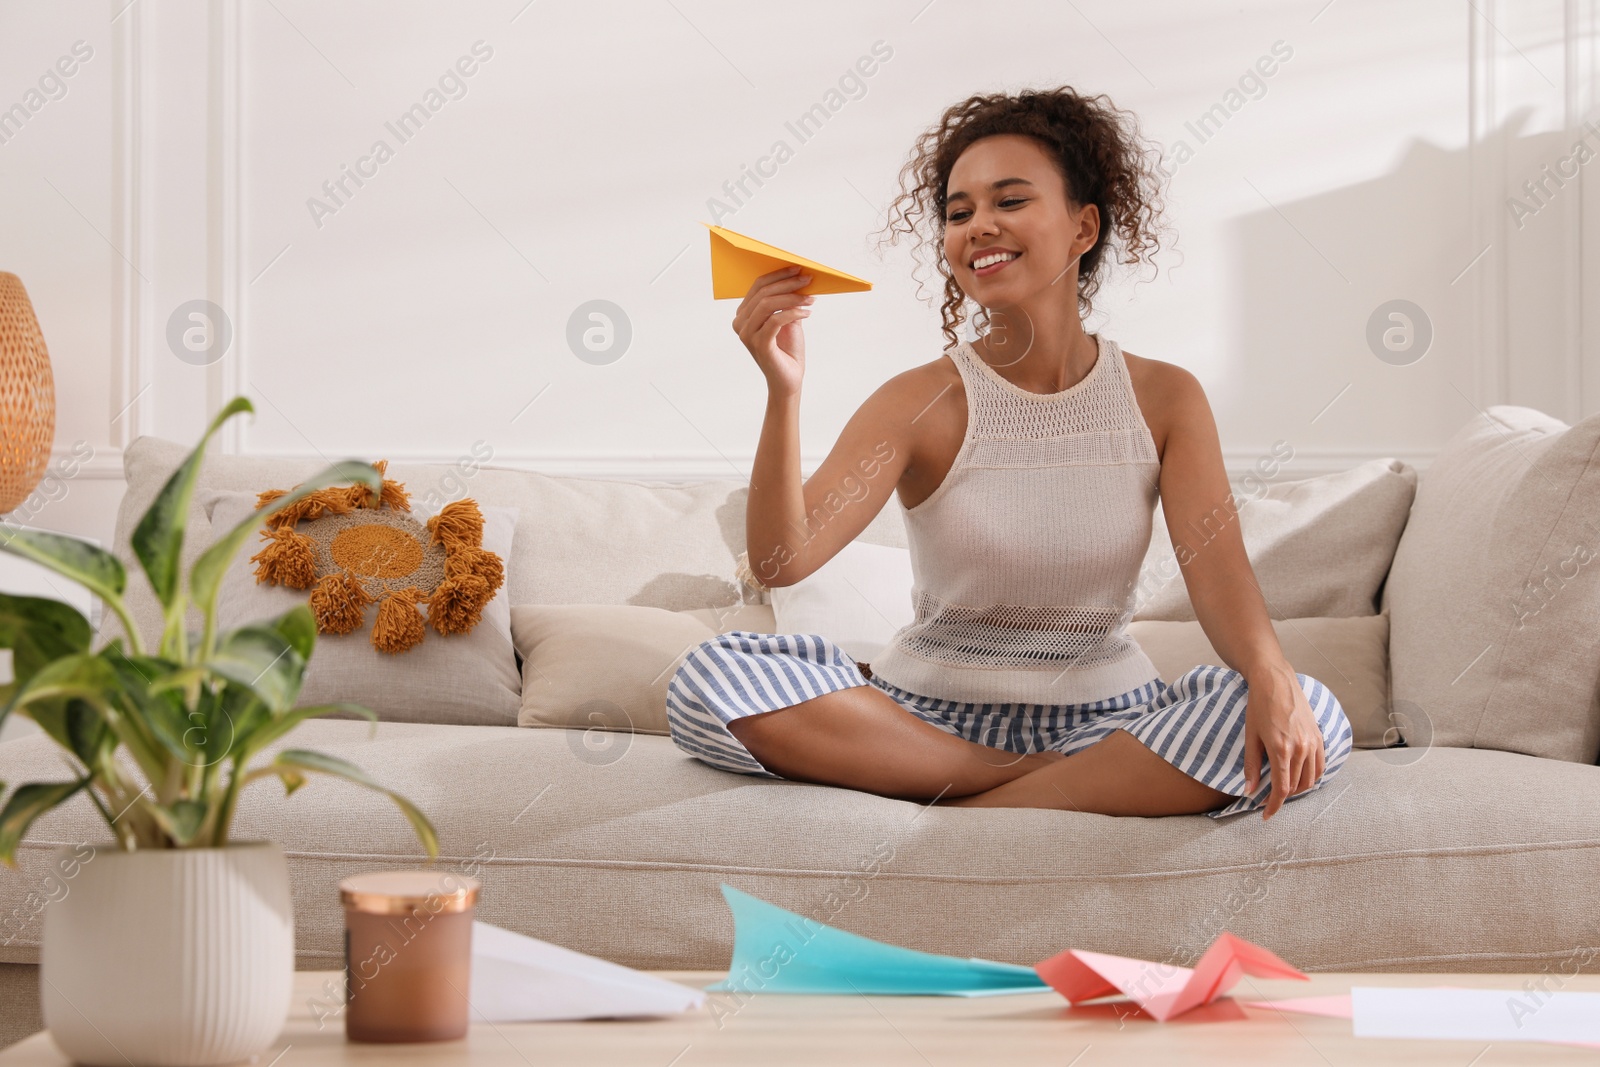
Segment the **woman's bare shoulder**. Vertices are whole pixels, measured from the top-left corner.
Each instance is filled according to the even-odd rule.
[[[1193,396],[1196,391],[1204,391],[1193,373],[1180,365],[1123,352],[1136,393],[1142,391],[1149,394],[1152,401],[1169,403]]]
[[[1202,391],[1199,382],[1191,372],[1177,364],[1140,356],[1124,350],[1123,354],[1139,407],[1157,447],[1158,455],[1164,454],[1166,437],[1173,420],[1196,391]]]
[[[921,398],[925,404],[941,394],[954,393],[959,396],[964,394],[964,385],[960,372],[949,356],[941,355],[930,361],[908,369],[890,379],[896,386],[897,390],[911,400]]]
[[[945,409],[964,414],[965,392],[959,371],[948,357],[942,355],[932,361],[906,369],[890,377],[877,390],[873,398],[884,414],[893,414],[908,422],[914,419],[921,423],[920,416],[933,414],[934,410]],[[948,403],[952,398],[961,401],[959,405]]]
[[[931,361],[899,372],[883,383],[869,400],[871,421],[903,449],[906,457],[898,485],[901,503],[911,508],[931,494],[949,468],[965,434],[967,399],[960,372],[948,356],[942,355]]]

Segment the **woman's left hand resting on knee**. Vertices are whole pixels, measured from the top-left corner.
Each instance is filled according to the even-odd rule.
[[[1324,739],[1314,713],[1293,669],[1285,663],[1248,678],[1244,760],[1247,793],[1254,793],[1260,781],[1262,755],[1267,757],[1273,786],[1263,811],[1263,819],[1271,818],[1288,798],[1313,788],[1321,778],[1325,763]]]
[[[1284,655],[1244,544],[1238,502],[1232,493],[1213,414],[1203,388],[1193,374],[1176,366],[1141,360],[1151,404],[1144,409],[1161,462],[1159,492],[1172,545],[1188,545],[1195,530],[1209,532],[1201,547],[1177,550],[1177,559],[1195,615],[1222,664],[1243,674],[1248,687],[1244,761],[1247,795],[1259,789],[1263,756],[1267,759],[1273,787],[1263,809],[1263,819],[1272,817],[1287,799],[1315,787],[1323,772],[1325,755],[1323,735],[1295,672]]]

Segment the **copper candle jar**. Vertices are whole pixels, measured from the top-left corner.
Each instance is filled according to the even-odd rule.
[[[477,879],[448,872],[418,870],[377,872],[349,877],[338,883],[345,915],[346,1035],[351,1042],[420,1042],[459,1039],[466,1035],[469,1019],[469,981],[471,965],[471,928],[480,884]]]

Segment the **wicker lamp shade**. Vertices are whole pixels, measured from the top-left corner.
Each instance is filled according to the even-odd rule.
[[[47,349],[26,291],[17,275],[0,272],[0,514],[10,513],[31,494],[40,481],[48,465],[54,434],[55,410],[53,382]]]

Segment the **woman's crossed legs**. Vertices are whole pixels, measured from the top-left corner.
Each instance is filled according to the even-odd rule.
[[[1198,813],[1216,809],[1234,798],[1185,774],[1122,728],[1114,729],[1096,743],[1066,756],[1056,750],[1025,754],[982,745],[949,733],[909,712],[875,685],[856,685],[818,696],[779,710],[740,717],[726,727],[765,768],[787,779],[852,788],[893,798],[921,800],[953,806],[1041,807],[1130,816],[1155,816]]]

